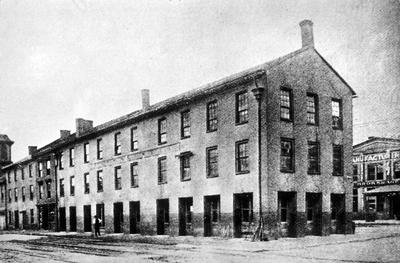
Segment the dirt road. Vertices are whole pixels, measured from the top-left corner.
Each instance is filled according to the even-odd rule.
[[[241,239],[223,239],[194,237],[154,237],[109,235],[100,239],[95,239],[88,236],[77,235],[73,236],[32,236],[13,234],[0,235],[0,262],[142,262],[277,262],[357,262],[361,263],[372,262],[385,262],[389,263],[399,262],[400,254],[400,226],[379,226],[381,227],[358,228],[355,235],[332,235],[328,237],[309,236],[304,238],[291,239],[287,238],[265,242],[252,242]]]

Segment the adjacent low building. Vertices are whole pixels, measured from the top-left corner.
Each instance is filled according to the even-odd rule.
[[[378,219],[400,219],[400,139],[376,137],[369,137],[368,140],[358,144],[353,147],[353,175],[354,179],[353,198],[353,210],[357,218],[364,218],[366,213],[374,213]]]
[[[76,132],[61,131],[59,139],[37,150],[27,159],[6,167],[3,171],[12,175],[17,171],[17,178],[11,177],[10,187],[18,190],[34,182],[37,222],[38,227],[66,231],[92,231],[93,215],[101,216],[104,232],[239,237],[253,234],[257,229],[267,238],[286,236],[323,235],[352,232],[352,98],[356,95],[352,89],[314,48],[312,21],[305,20],[300,23],[302,40],[302,48],[282,57],[150,106],[149,90],[142,90],[142,109],[95,127],[90,120],[76,119]],[[9,207],[12,216],[32,208],[27,204],[24,208],[19,201]],[[35,170],[32,179],[21,179],[17,169],[26,171],[30,165]]]

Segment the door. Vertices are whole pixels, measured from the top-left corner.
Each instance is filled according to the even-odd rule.
[[[130,233],[132,234],[139,233],[140,231],[139,225],[140,223],[140,202],[138,201],[133,201],[129,203],[130,207],[129,206],[130,213],[129,211],[130,219]]]
[[[114,233],[122,233],[123,231],[123,203],[121,202],[116,202],[118,203],[114,203]]]
[[[166,234],[169,226],[169,200],[167,199],[158,199],[157,202],[157,233],[158,235],[162,235]]]
[[[76,207],[69,207],[70,221],[70,230],[71,232],[75,232],[77,230],[76,217]]]
[[[392,200],[392,203],[393,217],[398,220],[400,220],[400,194],[397,194],[392,197],[393,202]]]
[[[219,194],[214,196],[205,196],[204,199],[204,236],[212,236],[217,234],[217,230],[219,225],[220,217],[220,198]]]
[[[15,211],[14,212],[14,218],[15,222],[14,223],[15,229],[18,229],[19,227],[19,211],[17,210]]]
[[[343,194],[331,194],[331,215],[332,223],[335,227],[336,231],[334,231],[338,234],[342,234],[345,233],[345,195]]]
[[[193,235],[192,217],[193,203],[193,199],[194,198],[191,197],[187,198],[179,198],[179,235]]]
[[[65,207],[60,207],[59,210],[59,231],[66,231],[66,214]]]
[[[84,208],[84,232],[91,232],[92,230],[92,226],[91,209],[91,205],[84,205],[83,210]]]
[[[21,212],[22,216],[22,227],[23,229],[27,229],[28,227],[28,219],[26,211],[23,211]]]
[[[306,210],[307,222],[307,234],[314,235],[321,235],[322,233],[322,194],[320,193],[306,193],[306,204],[307,212]]]
[[[234,237],[240,237],[243,235],[250,234],[251,232],[250,226],[253,220],[253,197],[252,193],[243,193],[241,194],[234,194]]]
[[[297,213],[296,192],[285,192],[281,191],[283,192],[278,192],[278,213],[280,221],[280,227],[282,232],[282,236],[296,237]]]

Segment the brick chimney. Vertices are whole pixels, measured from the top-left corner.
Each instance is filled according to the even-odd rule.
[[[28,152],[31,157],[37,150],[37,146],[28,146]]]
[[[89,120],[86,120],[81,118],[77,118],[76,121],[76,133],[77,137],[81,137],[80,136],[88,131],[93,128],[93,121]]]
[[[69,136],[70,136],[70,131],[68,130],[60,130],[60,138],[65,138]]]
[[[310,20],[304,20],[299,23],[299,24],[301,28],[302,48],[306,47],[311,46],[309,47],[314,47],[313,28],[313,22]]]
[[[143,89],[141,90],[142,104],[142,108],[143,110],[147,110],[150,106],[150,98],[149,89]]]

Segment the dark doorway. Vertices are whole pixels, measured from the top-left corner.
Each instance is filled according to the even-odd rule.
[[[45,229],[45,230],[49,229],[49,220],[48,213],[49,215],[48,206],[46,205],[41,205],[43,206],[38,206],[39,226],[41,229]]]
[[[76,207],[69,207],[70,226],[70,231],[73,232],[77,231],[76,214]]]
[[[310,235],[322,235],[322,194],[320,193],[306,193],[306,209],[307,225],[307,229],[306,233]]]
[[[331,194],[331,212],[332,228],[334,233],[339,234],[344,234],[345,232],[345,195],[343,194]]]
[[[140,226],[139,228],[140,220],[140,202],[138,201],[131,201],[129,204],[130,208],[129,206],[130,225],[130,233],[132,234],[139,233],[140,231]]]
[[[15,211],[14,212],[14,221],[15,219],[14,223],[15,229],[18,229],[19,227],[19,211],[17,210]]]
[[[219,195],[215,195],[213,196],[205,196],[204,199],[204,236],[212,236],[217,234],[217,230],[219,225],[220,217],[220,197]]]
[[[157,202],[157,233],[158,235],[162,235],[166,234],[166,232],[169,226],[169,200],[167,199],[158,199]]]
[[[193,235],[192,217],[193,203],[193,199],[194,198],[191,197],[187,198],[179,198],[179,235]]]
[[[28,227],[28,217],[26,211],[23,211],[21,212],[22,216],[22,227],[23,229],[27,229]]]
[[[400,194],[395,194],[389,197],[389,206],[390,218],[400,220]]]
[[[253,193],[242,193],[240,194],[234,194],[234,205],[233,203],[234,209],[234,237],[241,237],[242,235],[246,235],[251,233],[250,225],[253,220]]]
[[[99,217],[101,221],[100,226],[103,227],[105,226],[105,219],[104,204],[102,203],[100,204],[96,204],[96,213],[97,217]]]
[[[66,212],[65,207],[60,207],[59,210],[59,231],[66,231]]]
[[[91,232],[92,230],[92,226],[91,209],[91,205],[85,205],[83,206],[84,218],[84,232]]]
[[[282,236],[296,237],[297,231],[296,232],[297,213],[296,192],[278,192],[278,214],[280,221],[281,226]]]
[[[123,203],[121,202],[116,202],[118,203],[114,203],[114,233],[122,233],[123,231]]]

